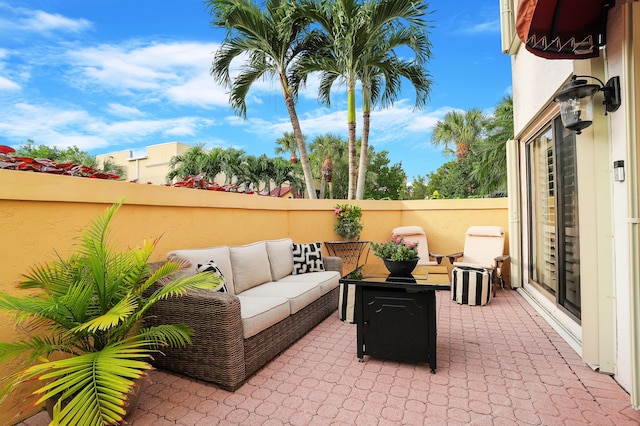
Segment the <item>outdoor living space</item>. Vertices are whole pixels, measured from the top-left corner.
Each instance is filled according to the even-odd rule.
[[[438,337],[437,342],[438,370],[431,375],[428,364],[407,364],[366,357],[363,363],[358,362],[356,355],[356,325],[342,322],[333,314],[265,366],[233,394],[209,383],[162,371],[151,373],[151,385],[145,389],[138,410],[127,420],[134,425],[269,425],[421,425],[425,424],[534,425],[640,425],[640,413],[630,407],[628,395],[612,378],[594,371],[583,363],[580,357],[516,291],[506,289],[498,291],[488,306],[459,305],[450,299],[450,292],[437,292]],[[24,421],[21,425],[38,426],[49,424],[48,414],[43,412]]]
[[[356,357],[356,326],[339,321],[337,311],[273,359],[233,393],[212,384],[165,371],[155,371],[150,375],[151,385],[145,389],[139,408],[128,421],[133,424],[451,424],[640,424],[640,413],[631,408],[628,394],[609,376],[593,371],[517,290],[509,289],[508,281],[487,306],[470,306],[454,303],[448,290],[437,291],[437,371],[432,374],[428,365],[385,361],[367,356],[361,364]],[[10,291],[31,266],[52,259],[56,250],[62,257],[68,255],[78,231],[115,201],[125,198],[125,204],[113,221],[113,239],[123,246],[136,246],[146,239],[160,238],[152,261],[164,260],[169,250],[243,244],[263,239],[289,237],[298,242],[330,241],[338,238],[333,232],[335,200],[292,200],[85,179],[1,170],[0,178],[6,184],[0,213],[7,243],[0,247],[4,264],[3,291]],[[471,200],[379,201],[353,201],[363,208],[363,241],[385,241],[395,226],[420,225],[428,235],[430,251],[447,254],[461,250],[467,229],[470,225],[494,225],[509,229],[506,199],[477,199]],[[27,392],[6,402],[0,418],[1,424],[10,424]],[[24,414],[24,425],[47,424],[47,415],[36,410]],[[11,336],[10,319],[4,318],[3,336]]]

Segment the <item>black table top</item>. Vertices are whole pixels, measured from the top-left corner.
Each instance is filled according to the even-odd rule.
[[[449,275],[446,267],[440,266],[417,266],[410,276],[391,276],[383,264],[366,264],[361,268],[343,277],[340,281],[346,284],[350,284],[374,286],[386,287],[392,285],[401,288],[408,288],[412,289],[421,288],[431,290],[450,290],[450,286]]]

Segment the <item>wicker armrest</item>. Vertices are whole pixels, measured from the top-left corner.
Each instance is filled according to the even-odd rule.
[[[342,269],[342,260],[340,257],[334,256],[324,256],[323,259],[324,266],[325,270],[332,271],[337,271],[341,273]]]
[[[186,325],[193,329],[192,344],[184,348],[163,348],[164,355],[156,355],[157,366],[219,384],[226,388],[235,388],[245,380],[245,367],[242,323],[240,313],[240,302],[237,296],[222,292],[202,290],[196,290],[179,297],[171,298],[156,303],[149,311],[145,323],[152,325],[177,323]]]

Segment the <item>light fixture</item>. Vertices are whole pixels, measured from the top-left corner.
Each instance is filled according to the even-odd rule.
[[[554,97],[554,101],[560,104],[561,117],[564,127],[568,129],[573,130],[580,134],[581,130],[591,125],[593,120],[593,97],[598,91],[602,91],[604,95],[605,116],[609,112],[615,111],[621,106],[620,87],[620,80],[618,76],[611,78],[605,85],[600,79],[590,76],[573,76],[570,82],[565,85]],[[600,84],[590,84],[583,78],[590,78],[598,81]]]

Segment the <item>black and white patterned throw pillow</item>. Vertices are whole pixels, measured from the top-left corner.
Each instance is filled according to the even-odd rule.
[[[210,260],[204,264],[197,264],[197,273],[204,272],[212,272],[220,276],[223,280],[222,284],[217,291],[228,293],[228,289],[226,284],[226,280],[222,272],[214,260]]]
[[[314,242],[316,243],[304,244],[292,244],[293,258],[293,274],[302,274],[310,272],[318,272],[325,271],[322,256],[322,246],[320,242]]]

